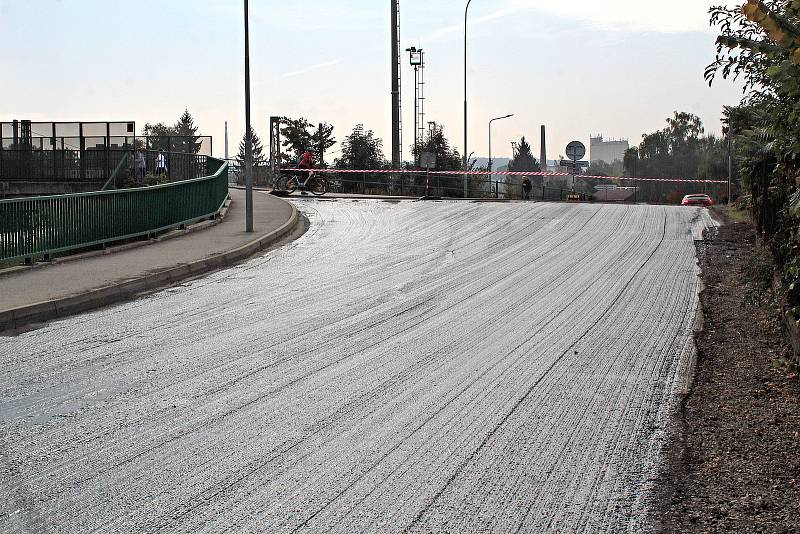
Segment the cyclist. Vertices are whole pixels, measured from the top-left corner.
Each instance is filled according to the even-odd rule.
[[[313,155],[310,151],[306,149],[302,155],[300,160],[298,164],[298,169],[305,169],[309,170],[313,169]],[[304,187],[308,181],[308,179],[312,176],[313,172],[308,172],[305,176],[301,176],[301,178],[297,181]]]

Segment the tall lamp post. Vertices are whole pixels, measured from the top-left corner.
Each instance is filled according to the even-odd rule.
[[[245,175],[246,197],[246,232],[253,232],[253,204],[252,173],[252,146],[250,112],[250,79],[249,56],[249,9],[248,0],[244,0],[245,64],[245,154]]]
[[[489,134],[488,138],[489,148],[489,154],[488,169],[491,174],[493,166],[492,152],[491,131],[491,127],[493,122],[499,120],[506,119],[514,116],[514,114],[509,114],[504,116],[494,118],[489,121]]]
[[[467,115],[467,17],[470,4],[472,0],[468,0],[466,4],[464,20],[465,20],[464,31],[464,155],[463,166],[465,171],[467,171],[469,154],[468,152]],[[468,188],[467,175],[464,173],[464,198],[467,198],[468,194]]]

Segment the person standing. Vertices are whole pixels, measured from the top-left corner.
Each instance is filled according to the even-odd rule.
[[[160,150],[156,158],[155,171],[156,175],[166,176],[167,172],[166,162],[166,158],[165,154]]]
[[[527,176],[525,176],[522,181],[523,200],[530,200],[530,196],[532,185],[530,178]]]
[[[146,172],[146,161],[144,153],[142,150],[137,150],[135,154],[134,160],[135,178],[137,182],[143,182]]]

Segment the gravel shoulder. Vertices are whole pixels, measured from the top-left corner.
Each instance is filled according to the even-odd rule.
[[[701,297],[704,314],[704,328],[696,337],[698,357],[694,383],[683,409],[685,432],[674,470],[671,501],[666,509],[662,530],[666,532],[800,532],[800,386],[795,373],[784,364],[789,346],[769,295],[761,293],[752,272],[759,250],[751,224],[728,222],[714,239],[706,239],[701,261],[704,288]]]

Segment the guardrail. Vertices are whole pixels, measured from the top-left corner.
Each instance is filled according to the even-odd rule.
[[[202,220],[219,214],[228,196],[228,182],[227,163],[208,157],[205,162],[205,177],[147,187],[97,192],[0,200],[0,261],[32,260],[39,257],[47,259],[55,254],[153,234]]]

